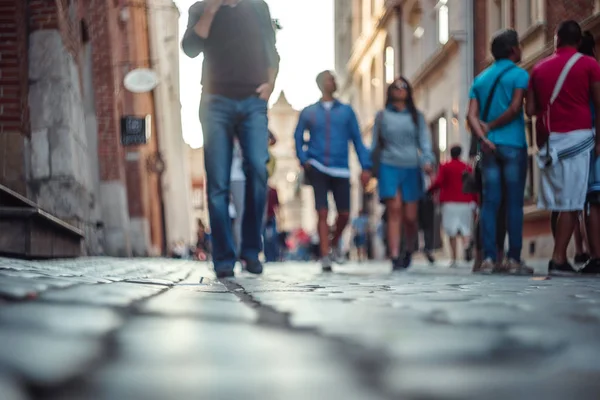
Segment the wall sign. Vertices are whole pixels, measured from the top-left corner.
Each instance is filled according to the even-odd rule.
[[[124,146],[133,146],[146,144],[150,136],[151,129],[150,124],[150,116],[143,118],[132,116],[125,116],[121,118],[121,144]]]

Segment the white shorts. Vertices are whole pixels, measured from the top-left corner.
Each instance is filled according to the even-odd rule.
[[[548,166],[543,165],[544,159],[538,158],[540,169],[540,192],[538,198],[538,208],[554,211],[579,211],[584,209],[587,195],[591,156],[591,148],[583,148],[582,144],[586,142],[593,147],[593,143],[589,139],[594,136],[591,130],[582,130],[564,134],[552,133],[549,138],[549,146],[551,150],[552,164]],[[577,154],[563,159],[559,158],[557,154],[578,148],[582,151]],[[542,156],[548,154],[545,147],[539,151]]]
[[[442,206],[442,222],[443,228],[446,234],[451,237],[460,235],[463,236],[471,236],[474,207],[472,203],[444,203]]]

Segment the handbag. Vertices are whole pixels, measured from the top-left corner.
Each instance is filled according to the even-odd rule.
[[[462,177],[463,189],[463,193],[470,194],[476,194],[481,192],[482,188],[482,178],[481,163],[482,155],[478,145],[478,151],[475,159],[475,163],[472,174],[465,170]],[[481,119],[486,123],[489,116],[492,100],[501,78],[510,70],[517,67],[513,64],[506,68],[498,75],[493,84],[483,110],[482,117]],[[474,136],[471,140],[476,140]]]
[[[377,178],[378,177],[380,168],[382,151],[383,151],[384,145],[382,134],[382,127],[381,127],[383,116],[383,111],[380,111],[377,115],[375,121],[375,130],[377,134],[377,142],[371,153],[371,158],[372,166],[371,171],[373,176]]]

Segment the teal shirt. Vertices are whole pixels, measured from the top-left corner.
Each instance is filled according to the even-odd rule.
[[[486,123],[496,119],[508,109],[512,100],[514,90],[519,89],[527,90],[529,78],[528,72],[519,67],[515,66],[503,75],[498,84],[491,104],[488,117]],[[497,61],[491,66],[476,77],[470,91],[470,98],[478,100],[481,118],[489,95],[493,85],[499,74],[514,63],[506,59],[502,59]],[[509,123],[499,128],[489,131],[488,138],[493,144],[517,147],[527,147],[525,128],[525,122],[523,110],[521,110],[516,118]]]

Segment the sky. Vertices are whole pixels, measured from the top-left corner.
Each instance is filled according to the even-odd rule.
[[[281,59],[280,70],[274,93],[271,98],[271,103],[277,100],[282,89],[293,108],[300,109],[316,101],[320,95],[315,83],[315,77],[321,71],[334,68],[334,19],[333,0],[266,0],[270,7],[272,18],[278,19],[283,29],[277,33],[277,46]],[[192,60],[180,51],[180,81],[183,134],[184,140],[193,148],[201,148],[203,143],[201,126],[197,117],[201,91],[200,83],[202,56]],[[180,23],[180,35],[182,36],[186,29],[188,17],[188,9],[197,0],[174,0],[181,12]]]

